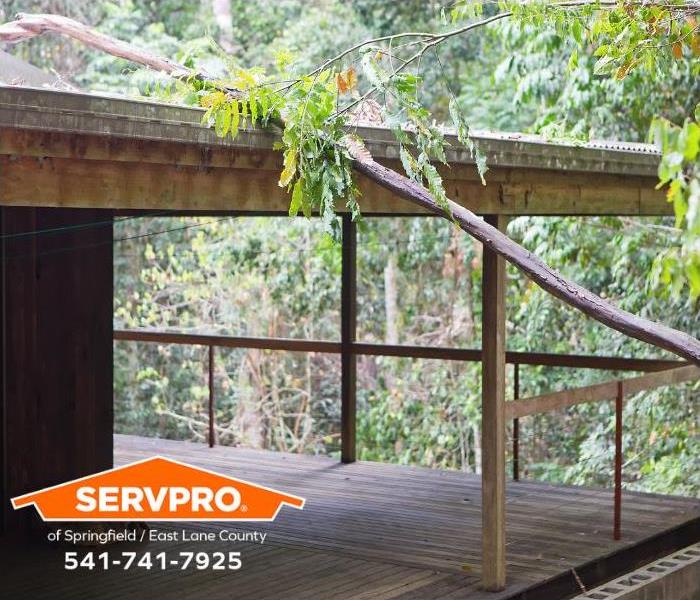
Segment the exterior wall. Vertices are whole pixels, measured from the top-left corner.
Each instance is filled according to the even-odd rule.
[[[96,210],[2,207],[0,211],[2,253],[0,285],[2,300],[2,396],[2,498],[4,531],[9,532],[31,528],[36,519],[33,510],[12,511],[9,500],[13,496],[107,468],[112,465],[112,259],[112,212]],[[45,230],[37,235],[17,235],[38,230]]]
[[[574,600],[700,600],[700,542],[645,566],[635,571],[581,595],[577,596]]]

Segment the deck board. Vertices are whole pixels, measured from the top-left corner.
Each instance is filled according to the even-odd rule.
[[[227,447],[209,448],[202,444],[115,435],[115,465],[159,454],[305,497],[308,501],[303,511],[284,508],[273,524],[236,524],[234,529],[259,530],[269,533],[265,545],[240,544],[245,567],[238,572],[186,571],[83,572],[78,576],[62,571],[62,553],[46,546],[24,551],[4,546],[2,560],[9,576],[1,578],[0,596],[20,598],[83,598],[98,592],[101,599],[143,597],[145,590],[158,589],[159,598],[251,598],[387,600],[450,598],[505,600],[532,586],[639,543],[649,537],[700,518],[700,500],[638,493],[623,493],[623,540],[612,541],[612,491],[520,481],[507,484],[507,545],[508,583],[505,592],[493,594],[479,591],[481,516],[481,497],[479,476],[455,472],[364,462],[343,465],[330,458],[286,454]],[[192,544],[152,543],[146,546],[152,552],[191,549]],[[188,530],[217,530],[221,523],[187,524]],[[229,543],[198,544],[196,549],[231,550]]]

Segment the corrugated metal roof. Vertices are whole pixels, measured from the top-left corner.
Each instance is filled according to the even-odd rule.
[[[67,132],[209,145],[259,148],[270,148],[275,138],[273,133],[259,130],[242,132],[235,141],[219,139],[212,130],[201,126],[202,109],[103,95],[78,93],[53,90],[0,86],[0,126],[61,132]],[[558,142],[527,134],[515,133],[475,132],[474,137],[491,166],[528,168],[630,175],[656,176],[660,153],[653,145],[612,141],[594,141],[587,143]],[[398,158],[398,145],[388,129],[380,127],[358,127],[357,131],[375,158]],[[446,154],[450,163],[474,164],[471,154],[449,132],[446,137],[450,145]]]
[[[593,140],[583,143],[558,141],[531,134],[515,132],[477,131],[473,132],[477,137],[495,139],[518,141],[525,141],[531,143],[540,143],[559,146],[564,145],[587,148],[609,150],[656,155],[660,155],[658,148],[652,144],[609,140]]]
[[[11,85],[40,87],[45,86],[55,86],[58,82],[57,77],[49,74],[36,67],[1,50],[0,51],[0,83]]]

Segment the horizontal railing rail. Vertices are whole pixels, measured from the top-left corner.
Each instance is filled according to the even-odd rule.
[[[115,340],[186,345],[210,346],[228,348],[266,349],[270,350],[300,352],[341,353],[341,346],[340,342],[283,338],[232,336],[215,334],[199,334],[151,330],[147,329],[135,329],[125,330],[115,329],[113,335]]]
[[[342,353],[341,342],[284,338],[233,336],[217,334],[188,333],[147,329],[114,329],[114,340],[237,348],[250,348],[297,352]],[[679,360],[633,358],[621,357],[567,354],[509,351],[506,355],[506,362],[512,364],[625,371],[639,371],[648,372],[661,371],[688,364]],[[350,342],[349,347],[350,351],[358,355],[364,355],[478,362],[482,359],[481,350],[432,346],[397,345],[357,342]]]

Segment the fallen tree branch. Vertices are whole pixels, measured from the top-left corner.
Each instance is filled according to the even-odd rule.
[[[451,215],[445,212],[425,188],[406,177],[375,162],[365,149],[350,147],[351,152],[355,158],[353,168],[379,185],[441,217],[454,221],[466,232],[514,265],[544,290],[592,318],[621,333],[672,352],[700,366],[700,341],[687,334],[637,316],[621,309],[579,285],[568,280],[537,257],[461,205],[448,201]],[[211,77],[145,51],[106,35],[68,18],[55,15],[29,15],[19,14],[17,20],[0,26],[0,42],[17,42],[48,32],[58,33],[78,40],[92,47],[179,78],[191,77],[211,81]],[[237,90],[225,89],[229,94]]]
[[[621,309],[579,285],[568,280],[537,257],[467,209],[449,200],[452,216],[463,230],[514,265],[543,289],[566,303],[607,326],[626,335],[665,349],[700,365],[700,342],[687,334],[637,316]],[[427,190],[413,181],[365,157],[354,162],[355,169],[383,187],[439,216],[450,218],[436,202]]]
[[[46,33],[54,33],[72,38],[88,46],[135,63],[141,64],[157,71],[163,72],[176,77],[185,77],[192,74],[191,70],[168,59],[160,57],[130,44],[109,36],[70,18],[52,14],[31,14],[19,13],[14,21],[0,25],[0,42],[13,43],[21,42]]]

